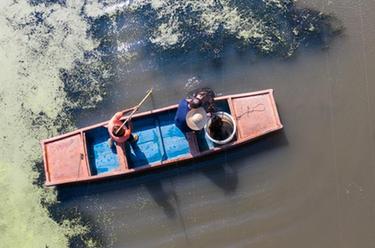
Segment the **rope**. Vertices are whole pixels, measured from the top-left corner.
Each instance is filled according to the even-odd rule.
[[[247,111],[244,112],[237,116],[236,119],[240,119],[242,116],[247,115],[253,112],[261,112],[265,110],[265,107],[263,103],[260,103],[254,106],[255,107],[250,108],[250,106],[247,106]],[[261,106],[262,106],[262,108],[257,108]]]

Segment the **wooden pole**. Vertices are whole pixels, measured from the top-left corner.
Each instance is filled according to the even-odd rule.
[[[134,107],[134,109],[129,116],[120,127],[116,130],[115,134],[119,134],[117,133],[124,127],[127,122],[131,120],[131,119],[134,114],[145,101],[151,94],[153,90],[153,88],[151,88],[147,93],[145,97],[143,98],[139,104]]]

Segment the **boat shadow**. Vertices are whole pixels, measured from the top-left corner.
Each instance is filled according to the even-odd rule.
[[[82,197],[101,197],[105,198],[109,192],[116,192],[115,194],[121,194],[140,186],[144,186],[152,199],[163,211],[168,218],[174,219],[180,215],[180,203],[176,188],[173,182],[182,176],[189,176],[189,174],[194,174],[201,173],[215,185],[222,190],[225,195],[235,193],[239,183],[238,172],[241,168],[241,160],[245,156],[254,158],[279,147],[288,145],[287,138],[283,130],[279,131],[248,144],[239,147],[235,150],[229,150],[215,156],[211,155],[194,162],[186,162],[179,166],[156,169],[153,173],[143,173],[122,177],[115,179],[77,185],[57,186],[58,198],[60,202],[76,200]],[[138,159],[145,155],[136,148]]]
[[[174,218],[176,215],[176,211],[173,205],[173,199],[177,202],[177,196],[174,190],[167,191],[163,186],[162,182],[157,179],[149,182],[145,182],[144,185],[145,187],[156,204],[163,209],[163,210],[167,217]],[[132,143],[126,146],[129,150],[131,145],[134,154],[130,153],[130,160],[136,160],[141,162],[141,164],[147,164],[148,162],[147,158],[144,152],[140,149],[136,143]]]
[[[235,149],[231,149],[222,153],[215,155],[215,157],[209,156],[201,159],[197,166],[201,167],[198,170],[203,174],[214,184],[221,189],[222,189],[225,194],[231,194],[235,192],[237,188],[239,180],[238,177],[238,170],[241,170],[242,163],[240,161],[245,157],[254,159],[259,156],[263,156],[265,153],[281,147],[287,146],[289,142],[283,129],[274,133],[267,135],[248,144],[240,146]],[[208,164],[209,165],[203,165],[201,164]],[[252,165],[256,167],[256,164]]]
[[[165,189],[165,188],[160,180],[154,180],[154,181],[147,183],[144,184],[144,185],[152,198],[157,205],[162,208],[167,217],[171,218],[175,218],[176,216],[176,208],[175,203],[176,204],[178,200],[176,192],[173,190],[168,189],[170,190]]]

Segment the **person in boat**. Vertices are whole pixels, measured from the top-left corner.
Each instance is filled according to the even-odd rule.
[[[206,111],[209,118],[211,118],[210,127],[209,125],[208,130],[211,136],[212,136],[216,139],[223,140],[226,136],[226,135],[223,131],[223,122],[221,118],[215,114],[217,111],[217,109],[214,103],[215,94],[213,90],[210,88],[206,87],[204,88],[200,88],[193,91],[187,94],[191,96],[190,105],[199,107],[203,107]],[[189,100],[186,101],[189,102]]]
[[[187,116],[190,111],[193,110],[200,109],[199,113],[201,113],[201,109],[205,110],[201,107],[202,104],[200,100],[196,99],[182,99],[179,104],[177,110],[176,115],[174,121],[175,121],[175,125],[181,130],[181,132],[185,134],[191,132],[195,130],[201,130],[199,129],[193,129],[196,125],[198,128],[200,120],[206,118],[206,114],[205,112],[203,116],[194,115],[190,114],[190,119],[189,123],[191,123],[191,127],[188,126],[187,121]],[[196,122],[195,126],[194,125],[195,121]]]
[[[199,107],[195,108],[195,103],[192,104],[185,101],[181,101],[175,117],[175,124],[182,132],[186,138],[188,142],[190,150],[193,155],[199,153],[199,149],[196,144],[197,134],[201,134],[200,130],[202,130],[206,124],[208,118],[207,113],[203,107]]]
[[[216,108],[214,103],[214,99],[216,95],[212,89],[208,87],[203,87],[205,88],[200,88],[195,90],[190,93],[192,95],[191,99],[198,99],[200,102],[201,106],[205,109],[209,116],[211,116],[215,111],[216,113]]]
[[[124,112],[117,112],[110,120],[108,124],[108,130],[110,137],[108,141],[109,146],[113,148],[113,142],[117,142],[115,143],[120,144],[127,142],[133,143],[138,141],[138,135],[136,134],[132,134],[132,131],[131,124],[126,124],[125,126],[121,127],[123,123],[121,119],[124,114]]]
[[[208,115],[211,119],[211,123],[209,127],[209,131],[211,135],[213,135],[218,139],[223,139],[221,135],[224,135],[222,131],[223,126],[223,122],[221,118],[215,114],[217,111],[217,109],[214,103],[215,94],[213,90],[211,88],[205,87],[206,88],[201,88],[193,92],[193,97],[200,99],[202,103],[202,105],[205,109],[207,111]]]
[[[187,116],[190,110],[201,108],[205,111],[207,116],[210,117],[216,110],[214,104],[214,100],[215,94],[212,89],[208,88],[201,88],[189,93],[190,97],[185,98],[180,101],[176,114],[175,119],[175,125],[185,134],[194,131],[198,131],[191,128],[187,125]],[[199,122],[197,118],[202,119],[198,115],[190,116],[194,121]],[[199,130],[200,130],[205,126],[203,125]],[[201,109],[198,113],[202,113]],[[205,116],[204,119],[206,121],[207,118]]]

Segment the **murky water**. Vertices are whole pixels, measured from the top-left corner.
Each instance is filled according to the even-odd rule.
[[[335,15],[344,28],[343,33],[335,37],[301,35],[297,39],[288,25],[271,29],[269,16],[257,12],[235,19],[250,1],[239,1],[237,9],[224,0],[220,7],[213,3],[199,4],[197,0],[173,5],[167,1],[152,1],[152,9],[143,1],[112,1],[75,4],[71,1],[21,1],[15,4],[1,3],[1,69],[1,116],[8,121],[1,124],[1,170],[0,236],[5,246],[64,247],[69,243],[65,235],[73,238],[72,247],[78,247],[82,241],[102,243],[104,247],[360,247],[373,247],[375,243],[374,155],[375,143],[374,123],[375,72],[371,69],[375,61],[375,15],[375,3],[371,1],[316,1],[298,2],[298,9],[307,7]],[[144,110],[176,103],[190,89],[199,86],[211,86],[219,95],[270,88],[275,89],[275,96],[285,130],[242,147],[204,160],[137,176],[92,184],[57,188],[59,204],[53,204],[50,213],[39,203],[47,193],[32,185],[35,175],[31,168],[40,157],[38,140],[75,126],[66,121],[73,110],[75,125],[79,127],[109,119],[115,111],[136,104],[151,85],[154,89],[153,100],[144,105]],[[262,35],[244,24],[261,16],[262,23],[258,23]],[[282,46],[269,35],[276,30],[286,35]],[[181,10],[188,7],[195,11],[205,10],[204,14],[190,15]],[[264,1],[274,7],[288,1]],[[278,23],[284,23],[286,14],[280,14]],[[28,130],[27,134],[18,134],[20,128]],[[184,30],[187,21],[195,24]],[[178,19],[173,13],[188,15]],[[203,27],[208,32],[197,37]],[[144,22],[143,15],[150,19],[150,23]],[[244,41],[250,50],[237,42]],[[53,193],[48,192],[49,198],[53,202]],[[79,239],[74,232],[84,235]]]

